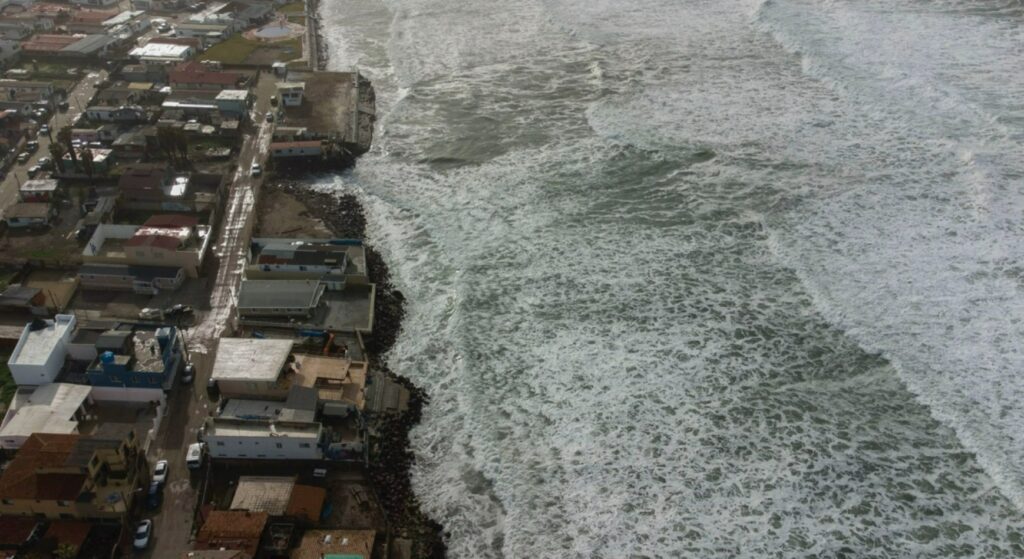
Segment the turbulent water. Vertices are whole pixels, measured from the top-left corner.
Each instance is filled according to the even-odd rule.
[[[325,0],[320,10],[333,69],[360,68],[376,85],[380,116],[375,147],[350,174],[324,181],[325,187],[357,192],[370,210],[372,240],[384,253],[410,305],[404,333],[389,358],[393,368],[425,387],[433,398],[413,441],[419,460],[413,483],[427,511],[448,529],[452,558],[791,557],[1024,557],[1024,325],[1024,7],[1012,1],[806,0],[504,0]]]

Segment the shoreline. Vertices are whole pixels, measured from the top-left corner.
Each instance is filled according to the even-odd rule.
[[[420,422],[423,406],[429,404],[429,396],[409,379],[393,372],[385,363],[384,356],[393,346],[401,332],[405,309],[405,296],[393,286],[387,264],[373,246],[364,242],[370,281],[377,285],[374,333],[365,345],[371,370],[377,370],[410,391],[409,409],[400,415],[388,417],[378,422],[379,457],[368,469],[369,477],[373,483],[389,524],[389,536],[407,538],[413,541],[413,557],[444,559],[447,553],[444,527],[423,512],[412,487],[410,470],[416,459],[409,445],[409,432]],[[279,180],[264,186],[291,197],[303,206],[310,217],[317,219],[337,238],[365,238],[366,217],[362,205],[354,195],[312,191],[305,180]]]

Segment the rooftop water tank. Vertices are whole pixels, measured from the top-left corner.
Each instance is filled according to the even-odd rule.
[[[110,351],[104,351],[100,357],[101,362],[105,364],[113,363],[115,358],[114,352]]]

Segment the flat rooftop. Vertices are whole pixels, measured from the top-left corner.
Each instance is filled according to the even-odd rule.
[[[353,113],[356,103],[357,74],[350,72],[290,72],[287,82],[304,82],[303,104],[296,107],[284,107],[285,124],[290,127],[304,127],[314,134],[335,135],[352,142]]]
[[[278,476],[241,476],[238,481],[233,499],[230,506],[230,510],[246,510],[252,512],[265,512],[272,516],[280,516],[284,514],[296,482],[296,477]]]
[[[213,380],[240,380],[273,381],[278,378],[292,350],[293,340],[246,338],[221,338],[218,345],[212,376]]]
[[[62,383],[53,383],[33,388],[22,388],[17,391],[11,403],[6,422],[0,430],[0,438],[19,437],[27,437],[34,433],[65,434],[75,433],[78,429],[78,421],[74,418],[75,414],[88,398],[92,390],[90,386]]]
[[[319,423],[281,422],[257,420],[241,420],[225,418],[208,418],[205,424],[205,432],[207,436],[238,437],[263,437],[272,436],[276,437],[299,438],[315,440],[319,438],[322,428]]]
[[[55,319],[42,321],[45,326],[34,330],[32,323],[26,326],[15,350],[8,362],[9,365],[43,365],[58,346],[66,334],[75,327],[75,319],[73,315],[56,315]]]
[[[365,401],[365,390],[367,371],[365,363],[353,363],[350,359],[308,355],[296,355],[296,359],[300,366],[296,374],[296,383],[302,386],[315,389],[318,395],[318,399],[324,401],[346,401],[351,403],[359,409],[363,408]]]

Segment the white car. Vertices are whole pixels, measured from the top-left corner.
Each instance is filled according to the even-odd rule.
[[[152,481],[161,484],[165,483],[167,478],[169,465],[167,460],[160,460],[156,463],[152,477]]]
[[[191,444],[188,448],[186,458],[186,464],[189,469],[197,469],[201,467],[203,461],[205,448],[204,443],[199,442]]]
[[[148,546],[152,531],[152,520],[146,519],[138,523],[134,534],[133,543],[133,547],[138,550],[146,549]]]
[[[254,176],[260,176],[262,173],[262,168],[260,164],[258,163],[253,163],[251,167],[251,175]]]

